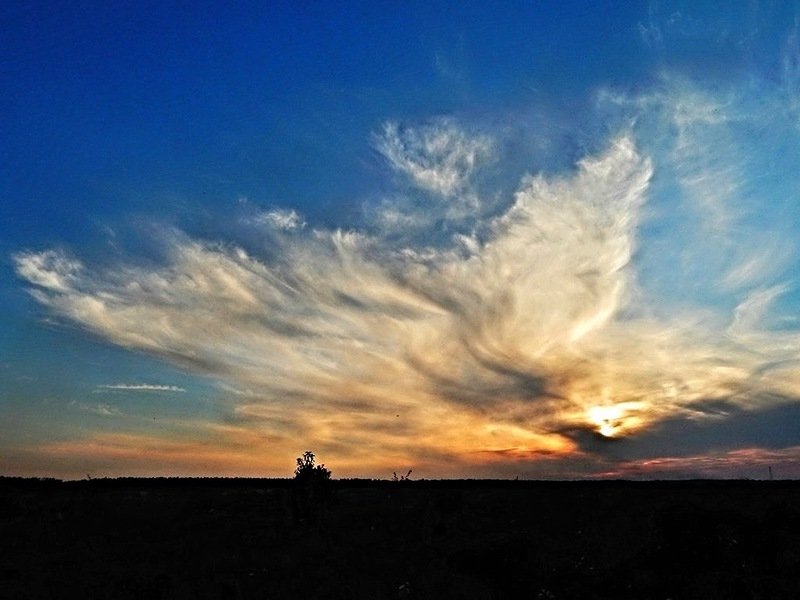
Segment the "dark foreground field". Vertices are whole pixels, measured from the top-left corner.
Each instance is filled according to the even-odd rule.
[[[534,599],[653,598],[752,598],[775,599],[800,597],[800,484],[792,482],[593,482],[571,483],[515,482],[333,482],[330,501],[298,516],[289,480],[100,480],[69,483],[0,479],[0,598],[218,598],[353,599],[530,598]]]

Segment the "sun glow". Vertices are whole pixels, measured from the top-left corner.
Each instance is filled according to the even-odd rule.
[[[602,406],[600,407],[594,407],[589,410],[589,415],[591,420],[597,427],[600,434],[606,437],[614,437],[616,433],[619,424],[618,420],[622,414],[620,409],[615,406]]]
[[[588,416],[592,423],[596,426],[598,433],[605,437],[618,437],[641,421],[640,419],[629,414],[633,409],[637,408],[637,403],[622,403],[613,405],[595,406],[588,410]]]

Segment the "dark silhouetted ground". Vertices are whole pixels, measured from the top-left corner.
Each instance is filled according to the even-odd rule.
[[[436,481],[404,482],[335,481],[325,504],[298,515],[290,480],[102,480],[66,482],[0,479],[0,599],[30,598],[268,599],[489,599],[512,598],[551,599],[791,599],[800,598],[800,482],[546,482]]]

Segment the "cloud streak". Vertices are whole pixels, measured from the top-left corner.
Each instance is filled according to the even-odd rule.
[[[83,403],[73,403],[71,405],[77,406],[80,410],[106,417],[117,416],[121,416],[122,412],[116,407],[103,403],[99,403],[95,405],[91,405]]]
[[[145,392],[174,392],[185,393],[186,389],[173,385],[147,384],[121,384],[108,384],[96,386],[95,390],[111,390],[122,391]]]

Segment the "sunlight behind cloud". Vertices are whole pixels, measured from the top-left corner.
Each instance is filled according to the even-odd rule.
[[[644,114],[641,124],[610,140],[603,152],[581,159],[571,173],[526,176],[500,213],[488,218],[461,210],[479,200],[469,181],[480,161],[489,159],[494,141],[468,135],[449,120],[416,128],[389,123],[376,143],[382,155],[417,187],[444,198],[459,210],[446,213],[473,225],[449,236],[431,230],[431,244],[403,245],[366,231],[307,228],[296,211],[264,212],[263,222],[293,234],[269,239],[268,258],[232,242],[209,242],[172,230],[167,261],[157,266],[114,265],[98,270],[61,251],[25,252],[15,255],[17,274],[31,284],[33,297],[53,314],[120,346],[153,354],[179,366],[220,380],[229,394],[231,428],[264,437],[275,452],[290,452],[297,439],[308,440],[340,465],[363,464],[369,454],[379,464],[427,464],[432,468],[505,459],[538,461],[600,451],[582,437],[586,431],[620,439],[674,418],[705,419],[704,403],[719,400],[747,409],[800,393],[800,381],[790,366],[798,361],[798,334],[786,331],[779,340],[763,332],[764,317],[785,286],[756,287],[766,266],[761,254],[741,252],[738,263],[701,264],[710,274],[705,284],[741,294],[728,307],[698,303],[670,310],[672,299],[644,286],[640,276],[643,216],[659,167],[675,180],[669,190],[699,214],[697,229],[726,240],[733,224],[745,219],[729,206],[745,186],[741,158],[726,150],[713,159],[705,155],[731,136],[712,128],[730,126],[719,104],[690,93],[679,100],[653,96],[636,100],[614,97],[613,102]],[[663,126],[664,118],[677,126],[673,147],[646,145],[652,157],[637,147],[636,136]],[[396,206],[386,199],[383,213],[402,229],[405,220],[425,227],[425,205]],[[702,263],[705,238],[686,238],[683,257]],[[108,389],[183,391],[175,386],[102,385]]]

